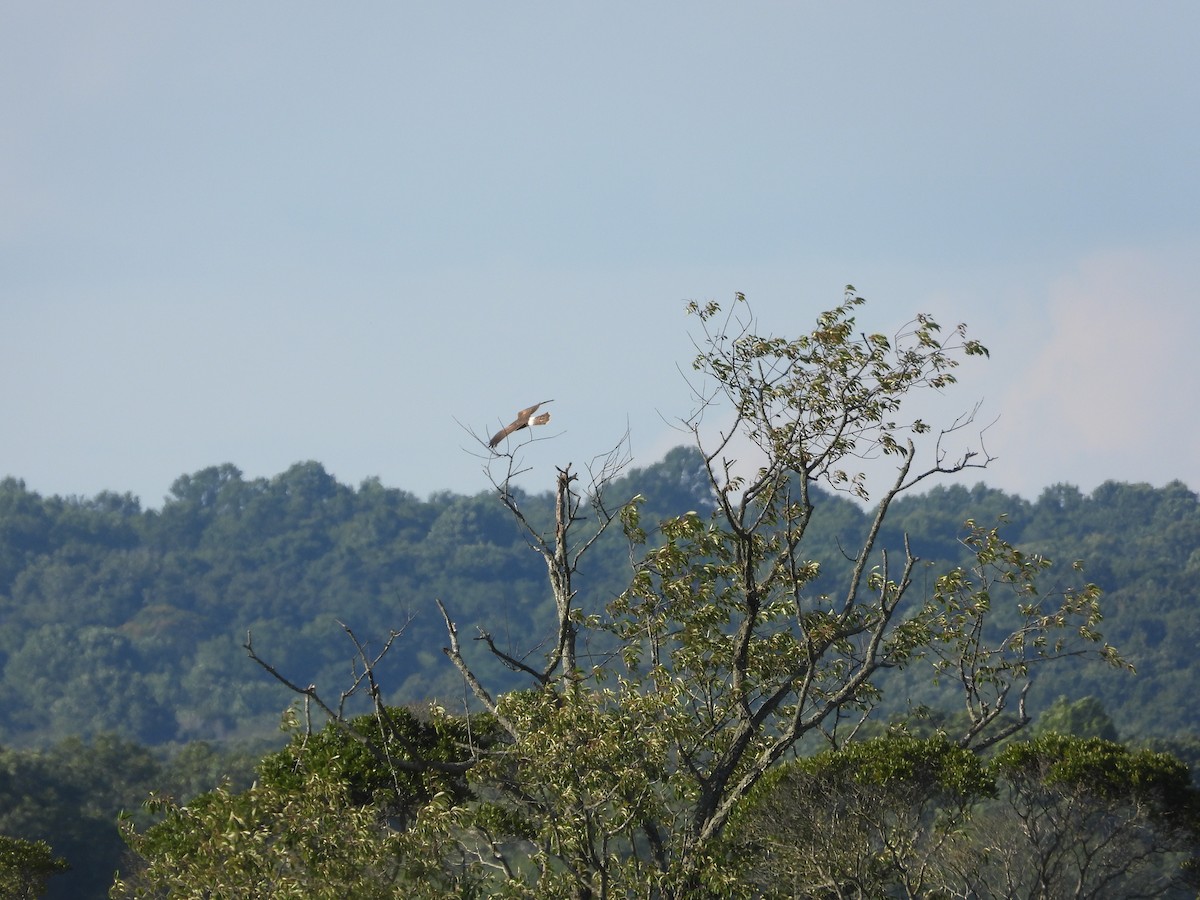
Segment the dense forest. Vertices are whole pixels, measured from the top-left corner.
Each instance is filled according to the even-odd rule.
[[[462,701],[462,682],[443,656],[444,628],[433,603],[440,598],[461,621],[486,628],[516,656],[537,652],[551,613],[543,565],[491,491],[469,496],[438,494],[425,500],[370,479],[356,488],[337,483],[318,463],[307,461],[273,478],[247,480],[230,464],[179,477],[161,510],[143,510],[133,496],[107,493],[89,498],[42,497],[12,477],[0,482],[0,674],[0,744],[20,748],[109,733],[149,745],[268,737],[292,696],[246,656],[248,631],[258,652],[295,683],[334,689],[346,683],[353,649],[339,622],[365,641],[383,642],[391,630],[404,630],[381,670],[390,703]],[[914,551],[930,569],[962,558],[963,523],[969,518],[988,525],[1003,517],[1007,539],[1064,563],[1083,560],[1087,578],[1104,589],[1104,634],[1135,667],[1136,675],[1120,676],[1097,664],[1058,668],[1030,697],[1036,710],[1061,695],[1098,697],[1126,739],[1200,732],[1200,713],[1190,698],[1200,674],[1192,647],[1200,622],[1193,591],[1200,568],[1200,507],[1196,494],[1178,481],[1162,487],[1108,482],[1086,495],[1067,485],[1052,486],[1033,502],[986,487],[940,487],[895,501],[884,540],[897,547],[906,531]],[[712,505],[697,451],[680,447],[652,466],[626,474],[612,492],[647,497],[644,521]],[[869,523],[869,509],[846,497],[823,501],[813,555],[832,569]],[[601,606],[625,588],[631,571],[628,545],[612,531],[590,556],[580,586],[586,605]],[[526,508],[551,516],[552,497],[523,497]]]
[[[472,496],[441,494],[425,500],[371,480],[351,489],[310,461],[270,479],[246,480],[229,464],[180,477],[161,511],[145,510],[129,495],[102,494],[93,498],[41,497],[11,477],[0,483],[0,646],[5,702],[0,711],[0,834],[48,838],[74,869],[51,880],[49,897],[103,896],[124,849],[115,822],[121,809],[136,813],[151,790],[187,799],[222,780],[245,787],[261,754],[284,741],[276,726],[294,696],[249,659],[243,645],[251,629],[257,650],[297,684],[320,683],[335,691],[348,683],[353,649],[338,622],[378,646],[394,628],[404,632],[380,668],[391,703],[462,702],[462,684],[440,651],[446,638],[432,598],[452,604],[462,621],[484,624],[516,654],[538,653],[549,619],[544,567],[491,491]],[[1063,729],[1167,749],[1197,767],[1200,714],[1189,696],[1200,679],[1192,644],[1200,626],[1192,591],[1200,561],[1200,502],[1186,486],[1108,483],[1087,494],[1065,484],[1049,488],[1034,502],[985,487],[941,487],[896,501],[885,540],[895,547],[907,532],[914,551],[933,568],[962,556],[963,522],[1001,518],[1011,539],[1065,561],[1085,560],[1087,576],[1104,587],[1105,633],[1135,667],[1136,674],[1120,674],[1094,663],[1060,667],[1030,698],[1036,713],[1075,718]],[[646,469],[630,471],[614,488],[647,497],[647,519],[712,503],[697,450],[681,447]],[[815,542],[833,567],[868,525],[867,507],[827,493]],[[587,589],[599,605],[619,593],[631,569],[625,541],[614,533],[589,559]],[[918,679],[900,703],[924,702],[931,687]],[[522,497],[526,507],[549,514],[552,495]]]

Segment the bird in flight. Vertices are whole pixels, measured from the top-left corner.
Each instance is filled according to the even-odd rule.
[[[545,412],[539,415],[534,415],[540,406],[553,401],[546,400],[518,412],[513,422],[506,426],[492,437],[488,447],[493,449],[505,438],[512,433],[531,426],[547,424],[551,417],[549,412]]]

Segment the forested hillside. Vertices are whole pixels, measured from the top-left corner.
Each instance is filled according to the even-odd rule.
[[[513,654],[537,653],[552,614],[543,565],[494,494],[417,496],[370,480],[355,488],[339,483],[316,462],[307,461],[273,478],[247,480],[230,464],[179,477],[160,511],[144,510],[132,496],[107,493],[90,498],[42,497],[11,477],[0,483],[0,745],[44,746],[68,737],[112,733],[147,744],[268,734],[293,696],[248,659],[243,643],[252,630],[255,648],[297,684],[315,683],[331,693],[348,683],[353,649],[338,622],[378,647],[392,629],[405,631],[380,670],[390,702],[462,702],[462,682],[443,657],[444,627],[433,601],[440,598],[468,627],[484,626]],[[1125,738],[1200,731],[1200,716],[1190,698],[1200,680],[1193,648],[1200,626],[1194,586],[1200,573],[1200,508],[1195,494],[1179,482],[1163,487],[1108,482],[1087,496],[1069,486],[1053,486],[1033,502],[984,487],[942,487],[895,502],[886,543],[899,547],[905,530],[922,560],[960,560],[963,520],[989,524],[1003,514],[1007,538],[1065,563],[1083,559],[1087,578],[1105,589],[1103,632],[1138,669],[1134,677],[1090,666],[1059,666],[1030,699],[1036,709],[1061,696],[1099,696]],[[645,495],[644,523],[712,504],[697,451],[680,448],[646,469],[631,471],[612,487],[612,496]],[[601,606],[625,588],[631,571],[628,547],[617,532],[591,553],[578,584],[584,605]],[[849,499],[824,505],[815,547],[830,570],[867,526],[867,512]],[[552,496],[522,497],[523,508],[552,516]]]

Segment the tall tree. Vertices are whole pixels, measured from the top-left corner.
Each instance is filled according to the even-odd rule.
[[[870,740],[788,763],[765,777],[731,825],[728,852],[754,861],[749,873],[760,895],[767,898],[968,897],[980,900],[1048,900],[1065,897],[1117,900],[1194,897],[1200,844],[1200,797],[1183,763],[1168,754],[1129,749],[1102,739],[1053,734],[1010,743],[989,762],[939,736],[924,739],[896,736]]]
[[[949,452],[951,439],[972,423],[969,413],[938,432],[901,408],[915,392],[948,388],[960,359],[988,353],[959,326],[944,337],[936,321],[921,315],[893,337],[860,332],[855,316],[865,301],[849,288],[841,305],[820,316],[813,331],[794,339],[761,335],[741,296],[727,315],[717,303],[689,307],[701,324],[697,358],[699,409],[681,423],[701,449],[712,508],[689,509],[649,529],[640,516],[643,497],[609,499],[608,490],[626,462],[622,444],[594,464],[586,489],[571,466],[559,469],[549,510],[513,487],[524,444],[494,455],[497,495],[545,563],[553,624],[538,656],[481,631],[476,648],[529,679],[526,690],[498,692],[462,639],[451,601],[439,603],[447,627],[448,654],[487,720],[491,741],[462,740],[455,759],[436,761],[439,768],[468,775],[474,799],[435,798],[412,818],[430,856],[452,854],[463,888],[482,883],[490,895],[574,897],[735,895],[751,889],[720,849],[728,822],[763,777],[806,742],[850,743],[888,690],[889,674],[928,665],[927,677],[955,688],[965,714],[954,745],[976,751],[1020,730],[1029,720],[1024,702],[1035,667],[1090,652],[1116,664],[1120,659],[1098,634],[1099,590],[1090,583],[1048,591],[1041,583],[1050,563],[1009,543],[995,526],[969,523],[965,540],[974,562],[916,579],[918,560],[905,537],[889,546],[882,529],[896,498],[930,479],[988,463],[986,452]],[[837,559],[814,559],[813,542],[828,504],[840,515],[838,492],[869,498],[863,459],[889,460],[895,465],[854,545],[843,545]],[[630,538],[635,562],[628,588],[608,603],[581,585],[584,556],[618,523]],[[430,764],[410,742],[404,754],[385,752],[378,735],[394,736],[374,673],[379,658],[354,639],[360,666],[354,682],[374,699],[374,726],[355,732],[395,772]],[[293,688],[343,724],[342,704],[297,683]]]
[[[1147,750],[1133,751],[1110,741],[1051,733],[1006,747],[990,765],[1000,787],[1000,800],[974,824],[976,853],[962,861],[961,884],[969,885],[981,896],[1045,900],[1067,896],[1097,900],[1194,896],[1200,881],[1200,797],[1184,764],[1170,755]]]
[[[960,896],[942,893],[955,861],[978,850],[964,836],[974,807],[995,794],[995,784],[979,755],[940,736],[925,739],[889,736],[854,743],[781,765],[763,778],[733,820],[725,841],[732,858],[751,860],[746,877],[763,898],[822,897],[921,897]]]

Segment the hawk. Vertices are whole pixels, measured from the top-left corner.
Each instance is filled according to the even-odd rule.
[[[524,409],[517,413],[514,421],[495,434],[489,442],[489,448],[494,449],[504,438],[513,433],[527,427],[546,424],[551,418],[550,413],[546,412],[539,415],[534,415],[540,406],[553,401],[546,400]]]

